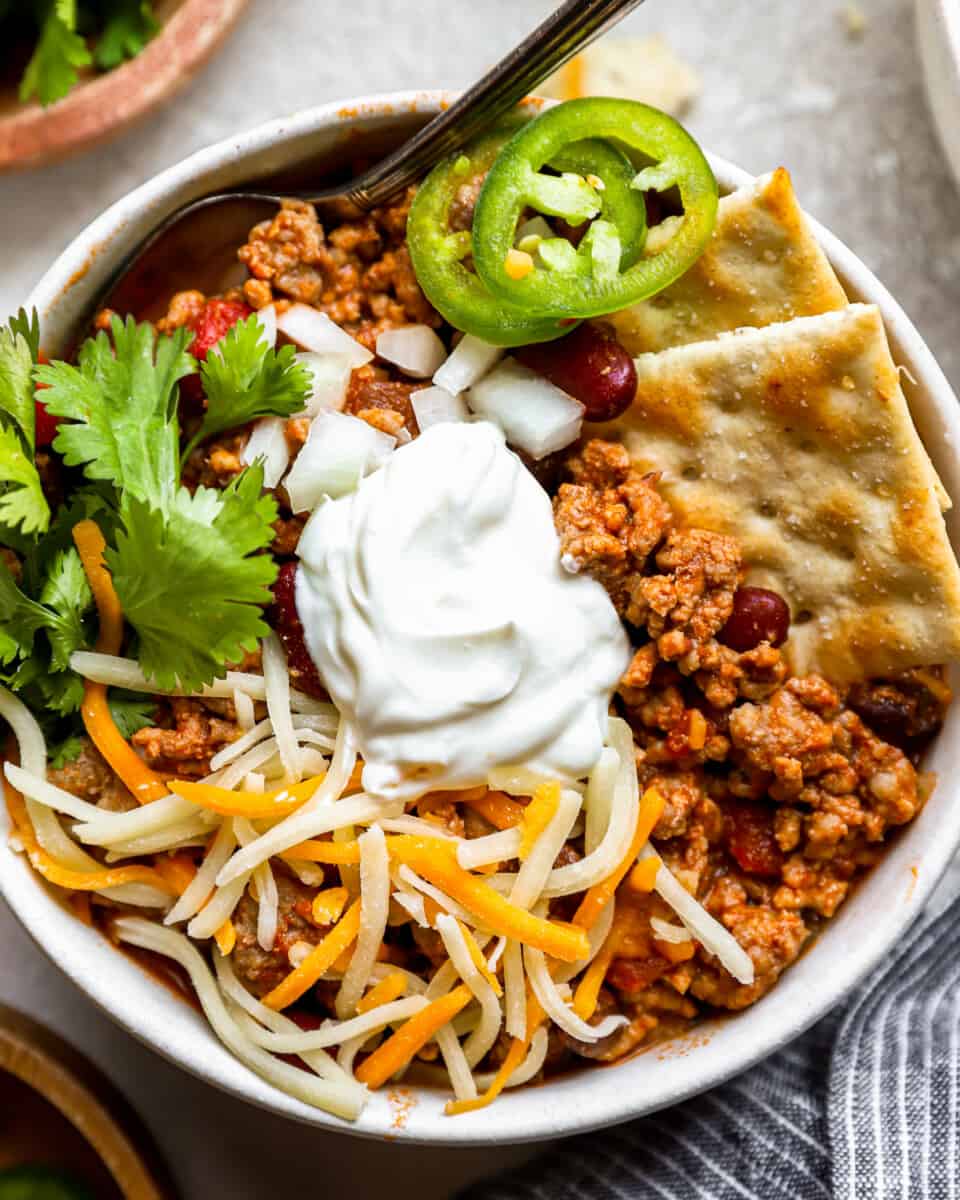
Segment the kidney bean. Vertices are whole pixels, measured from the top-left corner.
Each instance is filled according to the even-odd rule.
[[[717,637],[720,642],[741,653],[753,649],[764,640],[777,647],[787,639],[790,623],[790,612],[785,600],[776,592],[764,588],[745,586],[737,589],[734,595],[732,614]]]
[[[287,654],[289,672],[293,685],[310,695],[325,699],[327,694],[305,643],[303,627],[296,608],[295,597],[295,583],[297,563],[291,562],[281,566],[273,590],[274,601],[268,614],[268,621],[276,631]]]
[[[637,377],[633,360],[611,331],[599,325],[583,323],[563,338],[550,342],[519,348],[515,353],[518,361],[540,374],[583,404],[587,421],[607,421],[619,416],[630,406],[636,393]]]

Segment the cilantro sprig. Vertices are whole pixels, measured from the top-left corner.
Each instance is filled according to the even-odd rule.
[[[305,407],[311,388],[309,368],[297,361],[291,344],[274,351],[267,343],[262,325],[254,314],[235,325],[205,359],[201,373],[207,405],[202,422],[182,454],[184,462],[198,443],[215,434],[265,416],[291,416]]]
[[[22,563],[21,587],[4,567],[0,572],[0,662],[7,667],[4,678],[51,712],[69,715],[82,701],[82,682],[69,669],[70,654],[89,642],[93,622],[91,594],[70,534],[75,524],[86,517],[95,518],[107,542],[106,558],[144,673],[161,688],[195,690],[217,677],[268,632],[262,613],[277,571],[268,550],[278,509],[272,497],[263,493],[263,467],[256,463],[221,491],[199,486],[193,492],[180,483],[180,429],[177,412],[178,382],[197,370],[185,329],[159,338],[151,325],[113,317],[109,328],[82,344],[75,364],[56,362],[34,366],[39,338],[23,313],[5,339],[17,352],[6,375],[14,379],[5,436],[16,436],[28,467],[27,434],[32,442],[33,386],[42,383],[44,405],[60,422],[52,449],[89,481],[74,489],[41,536],[29,528],[0,530],[0,544],[15,547]],[[201,440],[267,415],[288,416],[305,408],[311,379],[290,348],[271,349],[256,318],[238,324],[208,355],[202,372],[208,410],[182,457]],[[28,494],[23,483],[0,500]]]
[[[16,0],[16,3],[0,4],[0,39],[5,45],[17,38],[30,38],[35,47],[20,82],[19,95],[22,102],[35,97],[46,107],[65,97],[78,82],[80,70],[93,66],[102,71],[110,70],[139,54],[160,28],[150,0]]]
[[[31,321],[21,309],[18,315],[0,329],[0,544],[3,540],[3,525],[28,536],[46,531],[51,515],[34,460],[35,442],[35,403],[32,376],[38,353],[39,335],[35,319]]]

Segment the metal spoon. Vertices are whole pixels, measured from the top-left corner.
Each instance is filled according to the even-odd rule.
[[[219,247],[233,243],[238,220],[246,230],[254,223],[253,209],[267,205],[272,211],[285,199],[295,198],[317,204],[344,197],[365,211],[383,203],[423,176],[436,162],[462,147],[572,57],[635,8],[643,0],[567,0],[454,103],[393,152],[360,175],[340,185],[319,191],[276,194],[251,188],[209,195],[178,208],[124,258],[98,295],[93,312],[105,306],[144,313],[144,296],[159,294],[161,279],[166,276],[165,292],[170,290],[170,264],[196,259],[194,254],[184,252],[190,231],[196,235],[197,217]],[[225,205],[238,206],[231,216],[222,211]]]

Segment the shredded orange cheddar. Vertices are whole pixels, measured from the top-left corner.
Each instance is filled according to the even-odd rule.
[[[508,829],[520,823],[523,818],[527,806],[514,799],[503,792],[489,790],[483,793],[466,795],[462,801],[499,830]]]
[[[183,852],[175,854],[167,855],[158,855],[155,859],[155,869],[177,890],[177,894],[182,894],[192,881],[196,874],[197,869],[192,859]]]
[[[531,802],[525,809],[521,823],[521,843],[517,854],[521,862],[525,861],[531,852],[537,840],[556,815],[560,797],[560,787],[558,783],[553,782],[539,785]]]
[[[641,799],[636,830],[627,854],[611,875],[589,889],[581,902],[573,919],[574,924],[586,929],[592,928],[604,907],[613,896],[618,886],[630,870],[640,851],[646,843],[665,806],[664,796],[655,788],[651,787],[646,789]]]
[[[615,919],[602,948],[584,973],[576,989],[573,1000],[573,1009],[584,1021],[589,1021],[595,1011],[601,987],[616,954],[620,938]]]
[[[490,969],[481,949],[469,928],[458,920],[457,925],[463,937],[472,961],[480,973],[490,985],[498,997],[502,995],[502,987],[497,977]]]
[[[488,1106],[497,1098],[526,1057],[533,1035],[543,1020],[544,1014],[538,1002],[532,993],[528,993],[526,1024],[526,1035],[524,1039],[514,1038],[506,1056],[489,1087],[483,1094],[474,1099],[448,1102],[445,1107],[445,1114],[456,1115],[466,1112],[476,1111]]]
[[[297,1000],[333,965],[355,940],[359,930],[361,915],[361,903],[358,899],[335,926],[311,952],[303,962],[262,999],[263,1004],[277,1011],[284,1009]]]
[[[86,680],[81,715],[87,733],[107,762],[138,801],[143,804],[169,794],[163,779],[148,767],[123,737],[114,721],[108,705],[106,685]],[[99,652],[114,655],[119,654],[123,631],[122,611],[110,576],[102,560],[106,542],[99,528],[93,520],[85,519],[73,527],[73,537],[97,607],[99,626],[96,648]]]
[[[296,845],[279,856],[288,860],[297,860],[334,865],[359,865],[360,857],[359,845],[356,840],[344,843],[312,839]]]
[[[633,892],[648,893],[653,890],[660,865],[660,858],[655,856],[640,861],[632,868],[628,880],[628,886]]]
[[[39,845],[22,796],[5,780],[4,788],[8,813],[31,864],[41,876],[54,885],[73,891],[99,891],[132,883],[147,884],[175,897],[179,893],[154,869],[141,864],[84,872],[63,867]]]
[[[472,1000],[472,992],[462,983],[446,995],[428,1005],[408,1019],[395,1033],[378,1047],[355,1071],[356,1079],[372,1089],[378,1088],[409,1063],[416,1053]]]
[[[377,1007],[395,1000],[405,995],[407,988],[407,979],[403,972],[395,971],[388,975],[373,987],[358,1001],[356,1006],[358,1014],[363,1014]]]
[[[175,785],[175,792],[185,799],[206,809],[228,816],[241,816],[253,819],[285,816],[295,811],[309,799],[319,786],[323,777],[317,776],[270,792],[250,793],[239,792],[204,783],[178,780]]]
[[[235,946],[237,938],[236,929],[231,919],[227,918],[214,934],[214,939],[221,954],[226,957],[231,954]]]
[[[311,908],[312,919],[317,925],[326,926],[334,924],[341,916],[349,898],[348,890],[344,887],[338,886],[329,888],[319,891],[314,897]]]
[[[589,952],[589,943],[582,929],[537,917],[507,900],[487,884],[459,866],[456,860],[456,845],[447,840],[400,835],[386,838],[390,856],[406,864],[429,882],[440,888],[475,916],[480,924],[494,933],[515,939],[564,962],[572,962],[586,957]]]

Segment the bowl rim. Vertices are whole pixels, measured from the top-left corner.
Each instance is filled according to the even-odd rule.
[[[405,1128],[406,1098],[377,1095],[354,1126],[291,1099],[239,1065],[204,1025],[203,1053],[191,1060],[160,1021],[151,1021],[149,1008],[163,1009],[163,999],[146,990],[165,991],[136,964],[115,952],[99,934],[62,920],[69,915],[40,882],[22,856],[0,848],[0,892],[41,950],[102,1010],[129,1033],[179,1067],[244,1101],[317,1127],[367,1137],[433,1145],[468,1146],[521,1143],[580,1133],[644,1115],[701,1093],[746,1070],[806,1030],[857,985],[885,956],[923,907],[960,842],[960,803],[949,803],[949,781],[941,780],[935,795],[938,819],[934,830],[921,813],[870,876],[884,870],[884,896],[893,880],[897,895],[886,920],[840,935],[839,925],[856,900],[843,907],[825,935],[842,947],[841,965],[827,988],[799,985],[790,992],[790,1008],[777,1001],[778,988],[753,1007],[745,1026],[725,1019],[698,1026],[690,1054],[685,1038],[654,1049],[673,1055],[666,1083],[638,1104],[629,1086],[646,1054],[612,1068],[579,1071],[543,1086],[506,1092],[496,1104],[469,1117],[445,1118],[440,1101],[418,1092],[416,1118]],[[82,308],[97,287],[90,275],[107,271],[112,239],[121,241],[138,216],[156,218],[178,201],[203,191],[196,186],[215,171],[237,167],[257,154],[312,133],[438,111],[456,93],[420,90],[366,96],[324,104],[261,125],[200,150],[142,184],[93,221],[57,258],[27,300],[63,334],[65,316],[56,312],[58,303]],[[926,394],[925,443],[936,445],[960,484],[960,408],[938,364],[903,310],[855,254],[814,220],[810,225],[849,294],[880,307],[894,354]],[[710,157],[723,192],[748,184],[753,177],[719,157]],[[921,840],[921,826],[927,844],[919,863],[908,866],[902,846]],[[724,1036],[737,1047],[728,1057],[714,1052],[708,1043],[725,1044]],[[183,1009],[184,1019],[204,1020],[167,993],[167,1000]],[[102,941],[113,958],[108,962],[87,935]],[[897,848],[896,874],[885,869]],[[90,967],[94,958],[107,967],[104,975]]]
[[[960,188],[960,8],[951,0],[916,0],[916,29],[928,106],[935,123],[942,147],[952,168],[956,184]]]

